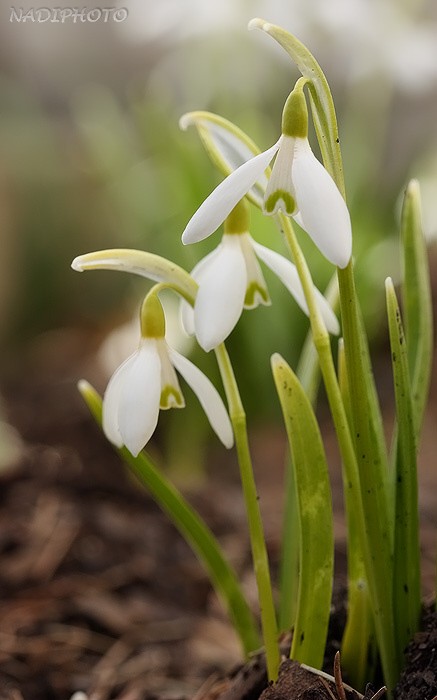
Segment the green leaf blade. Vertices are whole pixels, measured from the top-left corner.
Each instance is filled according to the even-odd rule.
[[[310,403],[296,376],[284,360],[277,354],[272,359],[272,369],[288,435],[295,473],[301,537],[300,542],[300,577],[297,610],[291,653],[293,659],[320,668],[322,664],[327,633],[332,589],[333,567],[333,530],[331,497],[326,458],[317,422]]]
[[[398,449],[396,465],[395,504],[395,517],[393,599],[395,613],[396,635],[400,658],[406,645],[418,628],[421,608],[419,524],[418,497],[415,420],[408,365],[408,355],[399,307],[392,281],[388,278],[386,285],[387,308],[395,392],[396,414],[398,429]]]
[[[433,347],[433,320],[430,277],[426,243],[422,230],[420,192],[417,181],[413,180],[409,184],[405,194],[402,213],[401,226],[403,277],[403,299],[405,334],[407,339],[408,363],[412,386],[412,397],[415,416],[415,423],[418,433],[421,426],[429,389],[432,365]]]

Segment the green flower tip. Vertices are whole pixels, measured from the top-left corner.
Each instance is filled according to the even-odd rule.
[[[406,196],[416,199],[420,197],[420,188],[419,183],[417,179],[412,179],[408,184],[406,190]]]
[[[394,291],[394,287],[392,278],[391,277],[387,277],[385,281],[385,287],[387,292],[392,292]]]
[[[233,209],[224,222],[224,234],[240,234],[248,232],[250,221],[250,214],[249,207],[244,197]]]
[[[249,21],[248,26],[248,30],[259,29],[268,32],[271,26],[270,23],[269,23],[264,20],[260,18],[254,18]]]
[[[282,133],[287,136],[294,137],[307,138],[308,134],[308,111],[305,96],[303,92],[303,86],[299,85],[291,92],[284,106],[282,118]]]
[[[84,256],[78,256],[72,261],[71,266],[71,268],[76,271],[81,272],[85,271],[84,270],[83,260]]]
[[[165,317],[162,305],[156,293],[151,293],[146,296],[142,305],[140,314],[141,334],[143,338],[161,338],[165,337]]]
[[[285,361],[282,356],[278,353],[274,353],[271,357],[271,365],[273,373],[274,373],[279,370],[286,364]]]
[[[179,120],[179,128],[184,131],[185,131],[189,128],[188,127],[196,123],[196,117],[199,113],[195,111],[191,112],[189,112],[182,115]]]
[[[94,390],[92,386],[87,380],[83,379],[82,379],[78,381],[77,386],[78,390],[81,394],[84,398],[87,394],[94,392]]]
[[[93,386],[89,382],[84,379],[80,379],[77,384],[77,388],[83,399],[86,404],[91,412],[95,417],[99,417],[101,410],[101,405],[102,401],[100,396]]]

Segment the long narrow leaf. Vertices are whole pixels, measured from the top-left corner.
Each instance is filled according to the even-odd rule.
[[[416,443],[413,407],[409,374],[407,350],[400,313],[392,281],[388,277],[386,284],[387,312],[388,316],[398,430],[398,451],[396,481],[395,514],[394,585],[394,596],[396,635],[400,656],[407,643],[418,628],[421,608],[420,583],[420,559],[419,530]]]
[[[409,183],[406,191],[403,206],[401,227],[403,274],[403,300],[405,333],[407,341],[408,363],[412,387],[412,397],[416,429],[420,432],[430,382],[433,348],[433,322],[430,277],[425,238],[422,231],[420,193],[418,182],[414,180]]]
[[[281,631],[291,630],[295,621],[298,601],[300,556],[300,544],[301,538],[294,468],[291,456],[288,452],[285,468],[285,498],[282,535],[282,545],[280,575],[280,596],[278,616],[279,627]]]
[[[168,516],[190,546],[206,570],[215,589],[227,609],[239,637],[246,656],[260,646],[260,640],[254,618],[243,595],[235,573],[228,563],[216,539],[205,523],[173,485],[163,476],[144,451],[135,458],[125,447],[117,450],[122,458],[139,480],[149,491],[160,507]],[[86,382],[81,382],[79,388],[89,410],[100,427],[102,419],[102,401],[96,391]]]
[[[288,435],[294,468],[301,535],[300,568],[300,577],[296,620],[294,627],[291,658],[320,669],[323,659],[328,627],[333,575],[333,531],[331,495],[326,458],[317,422],[310,403],[296,376],[286,362],[277,354],[272,357],[272,369]]]

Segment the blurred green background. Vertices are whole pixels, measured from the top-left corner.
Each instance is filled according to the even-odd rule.
[[[102,342],[111,330],[133,317],[148,286],[147,281],[107,272],[78,275],[69,269],[74,256],[99,248],[136,247],[164,255],[189,269],[219,241],[219,233],[198,246],[182,247],[179,237],[188,219],[221,177],[209,162],[194,130],[180,133],[177,122],[182,113],[195,109],[215,110],[241,127],[264,149],[278,138],[282,105],[298,75],[285,53],[261,32],[247,32],[247,20],[258,15],[285,27],[304,41],[325,69],[336,102],[354,236],[358,282],[368,326],[375,343],[384,329],[383,279],[389,274],[396,278],[399,273],[397,245],[400,193],[410,177],[417,177],[423,186],[425,227],[430,239],[437,234],[437,5],[434,0],[269,0],[128,0],[108,6],[128,8],[125,22],[11,22],[11,4],[0,8],[0,324],[3,364],[42,335],[55,329],[79,328]],[[250,416],[257,420],[278,416],[267,360],[277,350],[296,363],[308,323],[284,288],[266,272],[273,306],[245,313],[229,342]],[[323,288],[333,271],[305,237],[301,238],[317,284]],[[273,223],[254,213],[253,234],[260,241],[284,253]],[[190,421],[194,436],[198,423],[196,407],[189,409],[183,420],[164,417],[171,435]],[[201,365],[217,378],[214,359],[193,350]],[[103,367],[107,375],[124,358],[114,351]],[[24,11],[43,6],[19,2]],[[104,6],[87,2],[88,9]],[[136,346],[134,330],[130,350]]]

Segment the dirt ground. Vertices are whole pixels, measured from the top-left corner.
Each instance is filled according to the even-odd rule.
[[[258,697],[267,684],[262,659],[254,658],[250,670],[236,671],[241,658],[239,645],[223,611],[193,554],[159,509],[129,474],[96,428],[76,390],[75,381],[82,376],[93,378],[93,346],[80,332],[53,333],[33,346],[2,383],[7,420],[18,429],[24,443],[20,460],[0,475],[0,592],[0,700],[68,700],[76,691],[85,691],[92,700],[129,700],[189,698],[235,700]],[[218,470],[222,452],[210,453],[208,481],[188,496],[219,538],[241,578],[249,600],[255,605],[256,596],[235,457]],[[256,474],[272,566],[276,574],[280,545],[284,435],[279,428],[270,427],[251,436]],[[425,601],[432,599],[435,554],[437,471],[434,465],[437,385],[434,381],[421,452],[420,491],[423,556],[423,581]],[[331,458],[337,553],[337,585],[344,583],[345,535],[341,504],[340,472],[332,429],[322,413],[327,448]],[[434,651],[423,662],[430,673],[418,695],[409,690],[409,700],[431,700],[437,693],[436,633],[420,640],[411,655],[419,658],[429,640]],[[337,696],[323,686],[307,688],[306,700]],[[265,691],[264,700],[292,696],[279,692]],[[389,425],[391,410],[383,392],[383,401]]]

